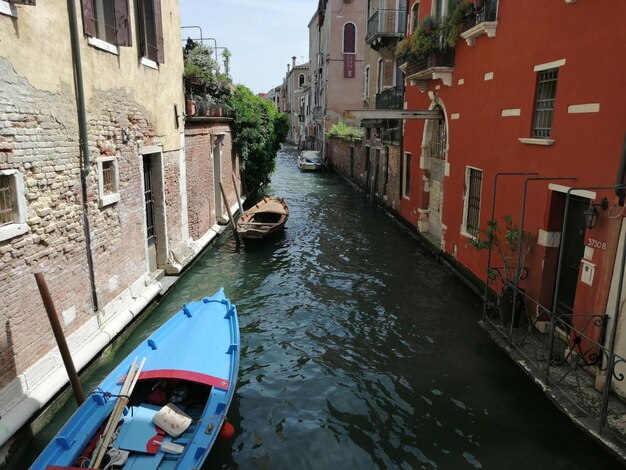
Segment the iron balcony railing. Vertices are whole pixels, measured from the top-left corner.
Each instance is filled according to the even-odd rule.
[[[377,38],[387,37],[400,38],[405,36],[406,28],[406,11],[389,9],[379,9],[372,14],[368,21],[368,24],[366,38],[366,42],[370,43]]]
[[[398,87],[387,89],[381,92],[376,94],[376,109],[403,109],[404,96],[403,89]]]
[[[407,57],[406,77],[411,76],[435,67],[453,67],[454,63],[454,48],[446,48],[441,51],[434,52],[425,58],[421,58]]]
[[[477,7],[473,16],[466,25],[464,29],[468,30],[481,23],[489,21],[496,21],[497,15],[498,0],[483,0],[482,4]]]

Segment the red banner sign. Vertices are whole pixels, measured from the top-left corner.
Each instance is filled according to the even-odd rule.
[[[355,78],[355,58],[356,54],[344,54],[344,60],[343,58],[344,68],[344,78]]]

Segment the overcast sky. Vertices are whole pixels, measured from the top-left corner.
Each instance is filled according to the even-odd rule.
[[[287,64],[291,64],[292,56],[296,56],[296,64],[308,62],[308,24],[317,8],[318,0],[180,0],[181,16],[181,27],[200,26],[203,38],[214,38],[218,47],[218,54],[222,52],[221,47],[227,47],[232,55],[230,63],[231,75],[236,84],[244,84],[255,93],[266,92],[281,84],[287,70]],[[200,38],[200,30],[196,28],[184,28],[181,33],[183,38],[191,37],[195,39]],[[214,40],[206,40],[205,44],[211,47],[215,45]]]

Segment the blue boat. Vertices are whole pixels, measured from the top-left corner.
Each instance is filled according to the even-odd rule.
[[[240,336],[236,309],[221,289],[212,296],[187,304],[144,341],[109,374],[87,398],[43,451],[30,468],[36,470],[72,468],[121,468],[125,470],[176,469],[195,469],[200,467],[207,457],[224,423],[235,389],[239,364]]]

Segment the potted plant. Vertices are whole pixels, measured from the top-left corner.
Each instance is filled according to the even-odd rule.
[[[201,67],[195,64],[187,62],[184,66],[184,70],[183,74],[185,81],[188,85],[203,85],[205,78],[205,73]]]
[[[469,243],[477,249],[493,249],[499,256],[502,266],[493,267],[489,266],[487,283],[499,281],[500,286],[499,303],[501,317],[504,326],[509,326],[512,322],[514,327],[519,326],[519,322],[525,310],[523,289],[519,289],[522,293],[515,292],[520,280],[527,279],[527,270],[524,266],[524,261],[527,255],[531,253],[533,246],[534,238],[532,234],[513,224],[513,219],[511,214],[502,215],[500,224],[497,220],[488,221],[486,230],[475,227],[470,228],[477,235],[473,238],[469,238]]]

